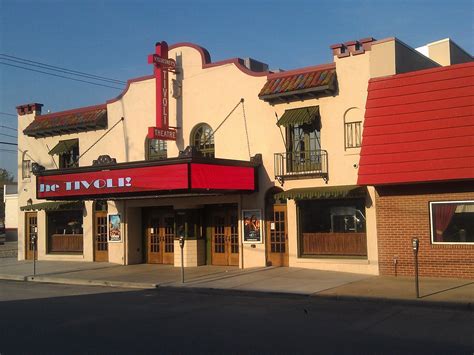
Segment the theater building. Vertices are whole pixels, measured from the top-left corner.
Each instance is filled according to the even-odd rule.
[[[55,113],[41,114],[42,104],[18,105],[19,134],[19,259],[33,258],[32,237],[37,237],[39,260],[107,261],[120,264],[153,263],[181,265],[178,237],[184,237],[184,266],[215,265],[234,265],[243,268],[266,266],[290,266],[375,274],[379,273],[379,250],[377,242],[377,193],[371,184],[357,184],[368,79],[440,66],[395,38],[378,40],[367,38],[331,46],[333,59],[331,63],[293,70],[270,72],[266,64],[249,58],[212,62],[207,49],[186,42],[169,47],[162,41],[148,58],[153,75],[130,80],[122,95],[103,104]]]

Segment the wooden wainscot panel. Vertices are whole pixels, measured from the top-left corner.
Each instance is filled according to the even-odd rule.
[[[367,244],[366,233],[303,233],[303,255],[330,255],[353,256],[367,256]]]
[[[66,252],[83,253],[83,234],[53,234],[50,238],[50,252]]]

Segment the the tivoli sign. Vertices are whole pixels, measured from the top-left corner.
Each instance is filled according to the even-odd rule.
[[[176,130],[169,127],[169,101],[168,78],[168,71],[174,71],[176,67],[176,62],[172,59],[168,59],[168,47],[167,42],[164,41],[156,43],[156,53],[148,56],[148,63],[154,65],[154,72],[156,84],[156,127],[149,127],[147,136],[149,139],[176,140]]]

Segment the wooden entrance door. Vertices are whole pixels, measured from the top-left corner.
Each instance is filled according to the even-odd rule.
[[[96,211],[94,221],[94,261],[108,261],[108,252],[107,229],[107,211]]]
[[[239,266],[239,246],[237,209],[233,210],[225,210],[211,213],[211,225],[212,231],[211,235],[212,265],[221,265],[225,266],[232,265]]]
[[[34,256],[34,246],[33,242],[32,237],[35,236],[37,245],[38,245],[37,232],[37,212],[31,213],[26,213],[25,234],[25,259],[29,260],[33,260]]]
[[[266,224],[267,232],[266,230],[267,260],[267,264],[273,266],[288,266],[289,264],[288,244],[287,223],[287,206],[282,204],[274,204]]]
[[[169,214],[153,214],[148,217],[146,229],[147,249],[147,263],[168,264],[174,264],[174,239],[175,237],[174,216]]]

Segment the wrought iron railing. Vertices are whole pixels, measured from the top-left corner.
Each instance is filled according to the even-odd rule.
[[[309,151],[303,151],[279,153],[275,153],[274,158],[275,177],[279,179],[285,179],[293,177],[298,177],[307,175],[326,178],[327,180],[328,172],[328,155],[326,150],[313,150]]]

